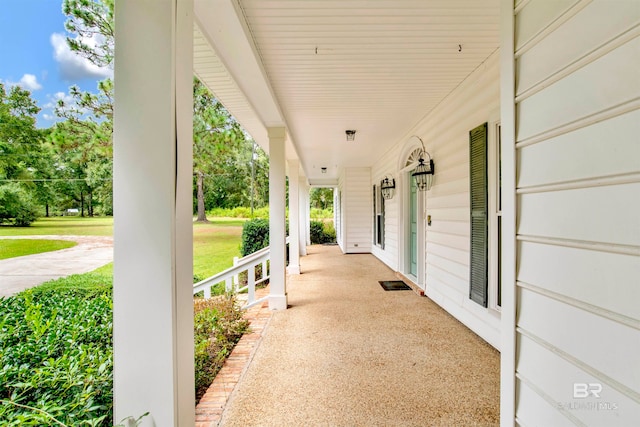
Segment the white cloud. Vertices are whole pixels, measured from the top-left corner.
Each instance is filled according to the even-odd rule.
[[[42,88],[42,86],[37,80],[36,76],[32,74],[24,74],[20,80],[18,84],[20,86],[25,89],[32,91],[38,90]]]
[[[58,63],[62,78],[69,81],[74,81],[89,78],[100,78],[113,77],[113,71],[107,67],[99,67],[90,62],[89,60],[78,55],[72,51],[67,44],[65,36],[59,33],[53,33],[50,38],[54,51],[54,58]],[[95,40],[82,40],[89,45],[95,45]]]
[[[33,91],[37,90],[42,89],[42,85],[38,82],[36,76],[32,74],[24,74],[20,80],[16,82],[9,80],[4,80],[0,79],[0,83],[3,83],[8,88],[15,86],[19,86],[26,90]]]
[[[56,117],[52,115],[44,113],[43,116],[44,119],[48,121],[52,121],[56,119]]]

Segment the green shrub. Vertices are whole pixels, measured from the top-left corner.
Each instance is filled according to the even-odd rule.
[[[336,232],[333,221],[327,221],[325,222],[324,223],[324,232],[327,239],[327,243],[335,243],[336,241]]]
[[[243,224],[241,248],[241,254],[243,257],[253,253],[269,245],[269,219],[257,218],[248,221]]]
[[[250,207],[236,207],[234,208],[213,208],[207,212],[207,216],[213,217],[224,218],[269,218],[269,208],[267,207],[257,208],[255,209],[252,217]]]
[[[28,226],[37,219],[37,210],[32,200],[30,195],[16,184],[9,184],[0,186],[0,224],[5,223],[21,227]]]
[[[0,425],[17,426],[82,425],[113,426],[112,413],[113,406],[112,277],[88,272],[51,281],[12,297],[0,298]],[[248,322],[242,319],[243,312],[234,305],[234,301],[224,298],[214,298],[209,300],[195,299],[194,304],[195,368],[196,388],[199,397],[204,393],[238,340],[248,328]]]
[[[333,219],[334,214],[332,209],[325,209],[311,208],[310,211],[310,219],[315,220],[329,219]]]
[[[219,297],[208,299],[195,299],[194,304],[194,329],[196,402],[200,399],[210,385],[221,368],[225,360],[241,337],[248,329],[248,322],[242,318],[243,313],[237,306],[234,298]]]
[[[54,425],[51,417],[67,425],[112,425],[112,367],[112,300],[110,287],[96,287],[92,293],[81,290],[52,290],[26,291],[16,296],[0,299],[0,396],[3,400],[0,404],[0,419],[4,425]]]
[[[310,221],[310,240],[312,244],[319,244],[323,243],[324,233],[323,234],[324,228],[324,224],[320,221]]]
[[[321,221],[310,221],[310,239],[312,244],[316,244],[333,243],[336,241],[336,233],[332,222],[325,223]]]

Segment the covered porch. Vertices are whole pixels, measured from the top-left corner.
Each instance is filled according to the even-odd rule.
[[[192,89],[194,73],[269,154],[271,278],[269,309],[284,310],[273,315],[273,327],[253,365],[242,384],[268,384],[254,400],[248,387],[232,401],[226,420],[230,422],[269,414],[295,424],[302,415],[324,423],[334,414],[353,415],[392,422],[412,413],[422,421],[428,412],[434,423],[467,425],[496,421],[497,413],[481,399],[496,405],[497,381],[488,387],[482,372],[497,376],[497,348],[500,352],[500,420],[502,425],[629,425],[640,418],[640,376],[634,356],[640,351],[637,277],[640,267],[638,128],[640,121],[640,9],[638,1],[436,0],[139,0],[116,0],[114,151],[114,376],[115,420],[150,412],[143,425],[190,425],[194,424],[192,253]],[[312,186],[336,187],[336,229],[343,254],[313,265],[315,254],[306,255],[308,189]],[[382,293],[376,281],[394,277],[395,271],[412,278],[430,299],[410,293]],[[416,190],[415,172],[423,160],[435,162],[432,185]],[[494,356],[495,361],[481,365],[479,355],[462,351],[467,338]],[[289,184],[289,281],[285,271],[286,179]],[[395,197],[382,199],[381,188],[388,179],[395,185]],[[442,369],[430,364],[442,350]],[[309,369],[319,369],[324,383],[317,382]],[[590,411],[601,403],[609,403],[608,411]],[[265,401],[272,402],[259,410],[245,408]],[[447,391],[461,400],[447,401]],[[593,332],[602,343],[593,346]],[[465,339],[452,335],[459,328]]]
[[[231,357],[230,367],[204,397],[196,410],[197,427],[272,425],[387,425],[391,421],[399,425],[497,425],[499,421],[499,353],[431,300],[412,291],[384,291],[378,280],[397,280],[395,273],[371,254],[343,254],[337,246],[312,245],[308,249],[308,255],[300,260],[304,274],[288,276],[289,310],[270,312],[265,302],[262,313],[272,316],[260,339],[250,339],[253,349],[242,347],[237,358]],[[249,353],[240,364],[242,353]]]

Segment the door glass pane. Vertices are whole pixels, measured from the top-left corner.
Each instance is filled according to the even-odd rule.
[[[418,240],[417,207],[417,187],[414,179],[410,173],[409,178],[411,183],[410,204],[410,273],[417,277],[417,244]]]

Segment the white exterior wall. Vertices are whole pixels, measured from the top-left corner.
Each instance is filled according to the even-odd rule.
[[[502,390],[519,397],[514,404],[516,422],[522,425],[590,425],[623,426],[637,425],[640,412],[640,215],[640,1],[523,1],[516,5],[515,28],[516,195],[517,222],[516,233],[515,334],[515,390]],[[601,393],[582,398],[584,387]]]
[[[425,275],[420,282],[425,283],[425,293],[432,299],[492,345],[498,349],[500,338],[500,318],[498,312],[482,307],[469,299],[470,222],[469,167],[469,130],[498,116],[499,112],[499,77],[498,56],[496,52],[458,87],[440,106],[417,125],[412,133],[404,138],[373,167],[372,174],[373,182],[379,182],[385,174],[391,174],[396,178],[396,195],[385,203],[385,250],[374,245],[372,253],[393,269],[403,272],[406,268],[402,253],[405,249],[404,237],[406,216],[403,212],[403,195],[409,191],[407,173],[399,173],[409,153],[416,148],[414,134],[422,138],[435,163],[434,185],[426,194],[426,200],[419,214],[419,221],[423,221],[425,232],[424,239],[426,256],[423,260]],[[432,226],[426,226],[426,215],[432,215]]]
[[[344,253],[371,253],[372,241],[372,195],[371,168],[346,168],[339,176],[338,188],[342,199],[339,205],[339,220],[335,227],[342,230],[338,235],[338,244]]]

